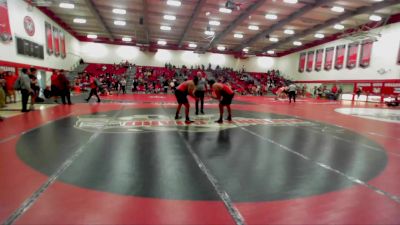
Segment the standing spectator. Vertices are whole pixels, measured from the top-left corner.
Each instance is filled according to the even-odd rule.
[[[30,79],[28,75],[28,69],[25,68],[21,70],[21,74],[20,75],[16,81],[14,85],[14,89],[16,90],[20,90],[21,91],[22,99],[22,108],[21,112],[29,112],[29,110],[27,110],[27,105],[29,97],[29,95],[33,93],[33,91],[31,87],[31,84]]]
[[[0,70],[0,108],[6,107],[6,94],[5,89],[6,85],[6,81],[5,79],[3,70]]]
[[[296,101],[296,96],[297,86],[293,83],[291,83],[288,87],[289,103],[291,103],[292,98],[295,103]]]
[[[123,94],[126,94],[126,82],[127,84],[125,77],[122,77],[120,81],[119,80],[120,85],[120,89],[121,89]],[[119,94],[119,91],[118,92]]]
[[[71,105],[70,90],[71,88],[70,83],[66,76],[65,75],[63,69],[58,76],[59,84],[60,89],[59,89],[62,101],[62,102],[65,106],[66,102],[66,98],[68,103],[70,105]]]
[[[57,70],[53,70],[53,72],[51,76],[51,91],[52,97],[54,101],[54,102],[58,103],[58,99],[60,95],[60,86],[58,75],[59,77],[59,71]]]
[[[164,80],[163,84],[164,94],[167,94],[168,93],[168,89],[169,85],[168,84],[168,80]]]
[[[7,75],[5,76],[6,82],[6,88],[7,92],[6,94],[9,99],[9,103],[16,103],[16,95],[13,85],[14,87],[14,84],[18,78],[16,75],[11,72],[7,72]]]
[[[30,110],[34,110],[34,105],[36,102],[36,100],[39,95],[40,90],[39,81],[37,78],[37,69],[35,68],[30,68],[28,76],[29,76],[31,84],[31,88],[33,92],[31,94],[31,99]]]
[[[196,115],[198,115],[199,111],[199,102],[200,104],[200,110],[201,114],[204,114],[204,96],[207,89],[207,86],[205,78],[201,78],[201,72],[199,72],[198,71],[197,76],[199,80],[196,86],[195,97],[196,95]]]
[[[133,90],[131,91],[136,92],[138,87],[139,83],[137,79],[138,78],[134,78],[133,85]]]
[[[358,87],[356,91],[357,98],[359,98],[362,93],[362,88],[360,87]]]
[[[101,102],[100,97],[98,95],[99,82],[98,81],[94,76],[93,74],[90,74],[89,83],[90,81],[90,89],[91,87],[90,93],[87,99],[86,100],[88,103],[94,94],[97,98],[97,102]]]

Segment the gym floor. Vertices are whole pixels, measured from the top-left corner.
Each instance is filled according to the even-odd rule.
[[[74,97],[75,104],[70,106],[58,105],[11,117],[0,123],[0,223],[11,224],[183,224],[345,224],[400,224],[400,110],[386,108],[382,105],[363,103],[337,102],[309,99],[300,99],[295,103],[289,104],[287,100],[275,100],[270,97],[258,97],[236,96],[233,105],[233,122],[219,125],[212,122],[218,118],[218,104],[214,101],[206,100],[205,115],[194,115],[194,103],[191,101],[191,119],[196,122],[189,125],[173,120],[176,105],[174,95],[137,95],[112,96],[102,99],[102,103],[83,103],[84,96]]]

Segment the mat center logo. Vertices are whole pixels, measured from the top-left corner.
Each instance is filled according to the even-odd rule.
[[[218,115],[209,115],[197,116],[192,124],[187,124],[182,120],[174,120],[170,117],[162,115],[135,115],[115,118],[106,116],[80,116],[74,127],[89,132],[95,132],[101,130],[106,133],[124,133],[168,131],[200,132],[214,132],[233,128],[258,125],[279,126],[303,126],[312,125],[312,123],[304,120],[290,118],[284,119],[266,119],[254,118],[234,117],[232,122],[227,122],[220,124],[213,122],[218,119]]]

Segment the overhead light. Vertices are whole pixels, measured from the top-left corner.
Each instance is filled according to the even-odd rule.
[[[265,18],[271,20],[276,20],[278,18],[277,15],[273,14],[267,14],[266,13]]]
[[[271,50],[268,50],[267,53],[271,55],[275,54],[275,51]]]
[[[127,42],[131,42],[132,40],[132,38],[128,37],[124,37],[123,36],[122,41]]]
[[[342,7],[338,6],[334,6],[331,8],[331,12],[332,11],[340,13],[344,12],[346,10]]]
[[[294,30],[288,29],[284,30],[284,33],[287,34],[291,35],[295,34]]]
[[[169,26],[160,26],[160,29],[166,31],[170,31],[171,29],[171,27]]]
[[[172,15],[164,15],[163,19],[164,18],[166,20],[176,20],[176,16]]]
[[[84,24],[88,21],[86,19],[80,18],[77,18],[73,19],[74,24],[75,23]]]
[[[216,48],[220,51],[223,51],[227,48],[224,46],[219,46]]]
[[[181,1],[173,0],[168,0],[167,3],[167,5],[178,7],[181,6]]]
[[[269,40],[269,41],[274,42],[278,42],[279,40],[279,39],[274,37],[270,37]]]
[[[212,36],[216,33],[213,31],[206,30],[204,33],[207,35]]]
[[[160,40],[156,43],[159,45],[166,45],[167,43],[167,42],[163,40]]]
[[[211,15],[210,14],[210,12],[208,11],[204,14],[207,16]]]
[[[283,2],[291,4],[295,4],[299,1],[297,0],[283,0]]]
[[[75,5],[71,3],[60,3],[59,6],[60,8],[73,9],[75,8]]]
[[[375,2],[381,2],[385,0],[383,0],[372,0]]]
[[[320,39],[321,39],[325,37],[325,35],[321,33],[317,33],[313,36]]]
[[[209,21],[209,24],[215,26],[219,26],[220,24],[220,22],[218,21],[211,20],[213,21]]]
[[[116,20],[115,19],[114,24],[120,26],[125,26],[126,24],[126,22],[124,21]]]
[[[259,27],[255,25],[250,25],[249,24],[248,29],[253,30],[259,30]]]
[[[121,14],[122,15],[126,14],[126,10],[122,9],[113,9],[112,12],[116,14]]]
[[[88,37],[86,38],[93,39],[97,39],[98,36],[94,34],[90,34],[86,36]]]
[[[338,30],[343,30],[345,28],[344,25],[340,24],[336,24],[335,23],[334,28]]]
[[[378,15],[372,15],[368,18],[372,21],[376,21],[377,22],[382,20],[382,17]]]
[[[194,43],[190,43],[188,46],[191,48],[196,48],[197,46],[198,45]]]
[[[248,53],[249,51],[249,49],[247,48],[245,48],[244,47],[243,52]]]
[[[239,39],[243,38],[243,34],[239,33],[235,33],[234,36],[234,38],[238,38]]]
[[[230,13],[233,11],[231,9],[225,8],[221,7],[223,8],[219,8],[219,11],[222,13]]]
[[[296,41],[295,42],[294,40],[293,45],[297,46],[301,46],[302,44],[302,42]]]

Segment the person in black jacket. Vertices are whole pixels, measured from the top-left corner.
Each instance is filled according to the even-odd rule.
[[[71,105],[70,89],[71,89],[69,80],[67,78],[65,75],[65,72],[62,70],[61,70],[59,75],[58,76],[60,87],[60,91],[59,89],[61,96],[62,102],[65,106],[66,103],[67,105],[66,100],[67,99],[69,105]]]

